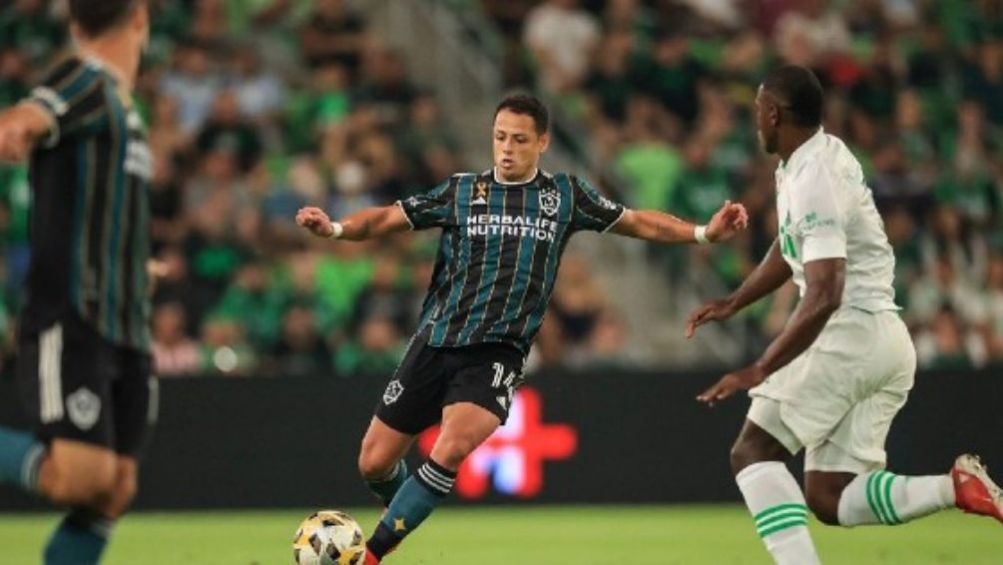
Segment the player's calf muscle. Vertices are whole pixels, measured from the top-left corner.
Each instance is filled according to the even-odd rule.
[[[454,470],[458,468],[463,461],[480,443],[472,438],[453,436],[454,437],[442,438],[436,443],[432,453],[432,459],[447,468]]]
[[[439,464],[453,471],[459,468],[465,458],[493,433],[500,423],[494,418],[490,423],[480,422],[481,427],[473,425],[469,427],[460,425],[447,425],[434,446],[430,457]]]

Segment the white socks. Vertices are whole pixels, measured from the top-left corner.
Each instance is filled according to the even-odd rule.
[[[757,531],[777,565],[818,565],[820,561],[807,528],[808,509],[799,486],[785,465],[780,462],[762,462],[748,466],[737,474],[736,480],[750,511],[754,518]]]
[[[820,561],[807,528],[808,509],[799,486],[784,464],[779,462],[762,462],[748,466],[737,475],[736,480],[754,520],[757,531],[777,565],[818,565]],[[949,475],[913,477],[899,476],[882,470],[859,475],[847,485],[840,497],[838,509],[839,524],[847,527],[868,524],[898,525],[954,506],[955,498],[953,483]]]
[[[897,525],[954,506],[955,498],[953,483],[949,475],[910,477],[898,476],[882,470],[859,475],[845,488],[840,498],[838,510],[839,523],[844,526],[851,526],[871,524]]]

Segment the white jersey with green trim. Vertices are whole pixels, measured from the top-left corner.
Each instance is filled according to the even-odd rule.
[[[893,282],[895,263],[894,253],[885,233],[883,223],[874,203],[872,192],[865,184],[861,164],[839,138],[827,134],[821,129],[801,145],[786,162],[781,162],[776,171],[777,206],[779,229],[779,242],[783,256],[793,272],[793,279],[803,297],[805,290],[804,263],[831,258],[844,258],[846,262],[845,286],[841,305],[872,312],[895,310]]]

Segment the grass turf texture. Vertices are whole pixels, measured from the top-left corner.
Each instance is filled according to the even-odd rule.
[[[677,506],[627,507],[577,507],[441,509],[395,553],[385,561],[388,565],[405,564],[452,565],[496,565],[625,564],[632,565],[767,564],[771,563],[744,508],[737,506]],[[134,513],[117,527],[104,563],[108,565],[142,564],[147,565],[278,565],[292,563],[291,542],[296,526],[310,511]],[[1003,563],[1003,527],[993,521],[952,511],[899,527],[862,527],[849,530],[827,527],[813,521],[810,528],[826,565],[911,564],[945,564],[986,565]],[[41,547],[58,518],[56,514],[0,514],[0,564],[38,564]],[[369,510],[350,511],[369,533],[378,515]]]

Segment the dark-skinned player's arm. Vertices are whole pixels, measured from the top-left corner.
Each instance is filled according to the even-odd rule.
[[[296,217],[297,224],[305,228],[317,237],[342,239],[352,241],[359,241],[386,236],[391,234],[411,230],[411,224],[399,204],[389,206],[367,208],[354,213],[342,219],[338,222],[332,222],[324,211],[315,207],[306,207],[299,210]]]
[[[781,255],[779,239],[775,239],[764,259],[743,282],[739,288],[726,298],[712,301],[696,309],[688,318],[685,333],[686,338],[691,338],[699,326],[712,321],[723,321],[777,289],[790,279],[792,275],[791,269]]]
[[[763,382],[770,375],[785,366],[808,349],[821,332],[834,312],[840,307],[844,288],[846,259],[841,258],[828,258],[805,263],[805,293],[781,334],[773,340],[759,360],[746,368],[726,375],[696,398],[700,401],[711,405],[730,396],[736,391],[751,388]]]
[[[654,210],[628,210],[624,210],[623,217],[609,230],[617,234],[653,242],[666,244],[679,243],[695,243],[700,241],[700,227],[670,214]],[[706,226],[703,236],[709,242],[726,242],[748,226],[748,213],[742,204],[726,201]]]
[[[0,162],[21,162],[27,159],[35,144],[49,132],[52,126],[52,120],[42,107],[31,101],[25,101],[0,112]]]

